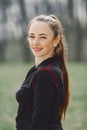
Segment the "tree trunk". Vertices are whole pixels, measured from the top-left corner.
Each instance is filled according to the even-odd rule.
[[[22,32],[23,36],[21,40],[21,43],[23,50],[22,52],[24,61],[27,62],[29,61],[31,57],[31,53],[28,51],[27,44],[25,44],[25,41],[27,41],[26,38],[26,30],[28,22],[27,17],[25,6],[25,4],[24,0],[18,0],[18,2],[21,12],[22,20],[21,18],[21,22],[20,25],[21,23]]]
[[[83,45],[82,41],[83,43],[83,34],[81,26],[79,22],[80,21],[77,21],[76,28],[76,43],[75,56],[75,61],[79,61],[78,62],[82,60],[82,55]]]
[[[73,17],[73,0],[68,0],[67,4],[68,8],[69,17],[72,21]]]

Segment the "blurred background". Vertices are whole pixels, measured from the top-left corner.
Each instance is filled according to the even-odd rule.
[[[38,1],[32,0],[0,0],[0,62],[5,61],[30,61],[32,58],[26,43],[26,30],[28,22],[35,16],[41,14],[54,14],[60,18],[63,24],[67,42],[68,42],[69,50],[69,59],[72,61],[87,61],[87,0],[36,0]]]
[[[20,86],[24,79],[29,69],[33,64],[33,57],[29,49],[26,38],[26,32],[27,26],[30,20],[37,15],[42,14],[53,14],[59,17],[63,24],[64,30],[64,32],[68,46],[69,65],[70,82],[70,86],[71,96],[69,108],[67,114],[66,120],[63,124],[63,125],[65,129],[63,130],[87,130],[87,75],[87,0],[0,0],[0,130],[15,130],[15,118],[17,110],[18,105],[15,98],[15,94],[17,90]]]

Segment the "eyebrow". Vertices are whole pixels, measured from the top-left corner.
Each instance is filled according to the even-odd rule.
[[[42,33],[38,35],[40,35],[41,36],[43,35],[48,36],[46,35],[48,34]]]
[[[47,34],[43,33],[42,33],[38,35],[43,36],[44,35],[45,36],[49,36]],[[34,35],[34,33],[30,33],[29,35]]]

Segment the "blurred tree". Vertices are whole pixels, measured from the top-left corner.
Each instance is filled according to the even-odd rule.
[[[39,13],[39,9],[38,4],[35,4],[35,12],[37,16]]]
[[[0,4],[1,12],[3,16],[2,18],[2,22],[4,22],[5,23],[7,19],[6,10],[7,6],[8,8],[11,3],[11,0],[0,0]]]
[[[24,60],[24,61],[28,61],[32,59],[31,54],[31,53],[27,47],[26,38],[26,29],[29,19],[30,19],[36,15],[43,13],[46,14],[50,14],[52,13],[59,16],[61,19],[63,23],[65,30],[66,31],[64,31],[67,36],[67,39],[69,39],[69,42],[73,53],[71,57],[73,60],[79,61],[83,59],[84,43],[86,43],[87,35],[86,37],[87,31],[87,23],[86,19],[87,9],[87,0],[79,0],[81,1],[73,0],[65,0],[67,1],[59,0],[51,0],[53,1],[48,0],[44,0],[40,1],[41,0],[36,1],[34,0],[30,1],[22,0],[0,0],[0,34],[0,59],[1,61],[5,59],[5,55],[6,55],[5,51],[8,40],[9,35],[7,35],[8,31],[7,28],[9,29],[10,24],[14,28],[10,28],[10,30],[12,29],[14,30],[10,31],[11,35],[13,36],[12,32],[13,33],[16,34],[16,27],[18,27],[20,31],[20,36],[18,33],[18,38],[20,39],[16,39],[18,43],[20,42],[19,48],[22,48],[22,56]],[[16,9],[17,3],[19,7],[17,11],[15,11]],[[22,29],[22,38],[21,35],[21,31]],[[11,7],[8,9],[9,5]],[[16,12],[19,11],[17,16],[17,13]],[[13,39],[9,39],[9,41],[11,40]],[[17,26],[15,25],[16,23],[17,25]],[[9,46],[11,45],[9,44],[8,44]],[[87,52],[84,53],[87,54]],[[19,16],[21,17],[16,17]],[[9,25],[8,27],[6,26]],[[84,39],[85,36],[85,41]],[[8,21],[9,23],[7,23]],[[10,38],[12,38],[11,36]],[[13,40],[15,40],[14,38]],[[86,57],[85,59],[87,59]],[[29,5],[26,5],[27,4]],[[7,15],[8,14],[10,15]],[[13,18],[15,19],[12,19]],[[21,28],[20,27],[21,25]]]
[[[7,22],[7,16],[6,12],[7,6],[8,8],[11,3],[11,1],[9,0],[0,0],[0,4],[1,12],[0,11],[2,18],[1,16],[2,30],[2,35],[0,43],[0,61],[4,61],[5,59],[5,53],[6,45],[7,41],[6,32],[7,31],[5,27],[5,23]]]
[[[73,17],[73,0],[68,0],[67,3],[68,9],[69,17],[72,21]]]
[[[75,4],[77,3],[72,0],[68,0],[67,4],[68,6],[68,10],[70,21],[70,29],[73,30],[73,27],[75,31],[72,32],[75,33],[75,38],[74,36],[75,40],[74,43],[75,41],[74,45],[72,42],[73,46],[75,46],[73,51],[74,55],[74,61],[80,61],[84,58],[82,58],[83,48],[83,43],[82,45],[83,39],[83,31],[82,26],[80,22],[79,18],[76,17],[75,19],[73,12],[73,8],[74,4]],[[72,33],[71,34],[72,36]]]
[[[51,4],[48,0],[43,0],[43,4],[45,8],[46,6],[46,12],[47,14],[51,14],[52,13],[52,9]]]
[[[22,30],[23,37],[20,39],[20,41],[22,44],[21,43],[23,52],[22,55],[23,53],[23,58],[25,62],[29,61],[31,57],[31,53],[30,55],[29,50],[27,47],[26,40],[26,28],[28,21],[26,11],[25,1],[23,0],[18,0],[19,7],[20,7],[21,14],[22,18],[21,16],[22,20],[21,18],[20,22]]]
[[[83,34],[81,26],[79,22],[80,21],[77,21],[76,26],[76,43],[75,47],[76,45],[75,52],[75,59],[74,60],[78,62],[81,61],[82,61],[83,57],[82,59],[83,47]]]
[[[0,62],[7,60],[6,59],[5,53],[6,45],[5,43],[7,42],[5,40],[1,40],[3,41],[0,41]]]
[[[27,21],[26,8],[25,10],[26,6],[25,8],[25,4],[24,0],[18,0],[19,5],[22,18],[21,21],[21,25],[23,22],[23,27],[24,25]],[[24,31],[24,30],[23,29],[23,31]]]
[[[86,6],[86,12],[87,10],[87,0],[85,0]]]
[[[83,54],[82,56],[83,52],[84,44],[83,45],[85,36],[84,33],[84,31],[86,27],[86,24],[85,26],[84,24],[85,28],[83,28],[83,23],[80,19],[79,15],[78,13],[78,17],[75,18],[74,23],[73,25],[77,28],[74,29],[76,30],[75,33],[76,37],[75,46],[75,56],[74,60],[78,62],[79,60],[79,62],[83,60]],[[83,10],[84,7],[86,9],[84,5],[83,3],[82,5],[82,1],[79,1],[80,3],[79,2],[80,10]],[[74,4],[76,4],[75,2]],[[84,18],[83,16],[82,18]],[[84,19],[83,20],[84,22]],[[86,0],[86,1],[87,1],[87,0]]]

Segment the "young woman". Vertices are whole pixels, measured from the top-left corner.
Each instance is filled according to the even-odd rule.
[[[21,87],[17,92],[16,94],[16,98],[19,104],[18,111],[16,119],[16,126],[17,130],[63,130],[62,125],[62,118],[65,117],[66,112],[69,100],[69,81],[68,74],[65,62],[65,55],[64,50],[65,52],[64,43],[65,45],[64,40],[63,29],[60,21],[56,16],[52,15],[47,16],[43,15],[42,15],[35,17],[29,24],[27,29],[28,37],[27,37],[29,44],[31,50],[35,58],[35,64],[29,71]]]

